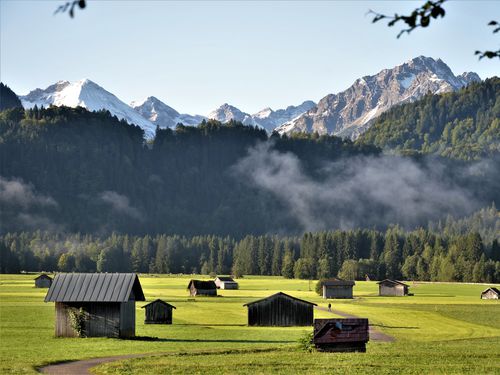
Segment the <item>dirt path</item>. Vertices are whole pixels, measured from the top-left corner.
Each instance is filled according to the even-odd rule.
[[[395,339],[391,336],[384,333],[376,329],[371,325],[369,327],[369,331],[370,339],[375,341],[388,342],[393,342]],[[315,309],[330,312],[333,314],[347,318],[355,319],[360,317],[333,309],[330,311],[325,307],[316,306]]]
[[[91,374],[89,370],[91,368],[101,364],[125,359],[136,358],[148,356],[159,355],[157,354],[146,353],[144,354],[135,354],[106,357],[60,363],[46,366],[39,369],[39,372],[46,374],[59,375],[87,375]]]

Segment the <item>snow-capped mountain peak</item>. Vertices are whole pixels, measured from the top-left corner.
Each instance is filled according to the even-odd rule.
[[[28,94],[20,97],[22,103],[25,108],[31,108],[37,105],[47,107],[51,105],[58,106],[79,107],[83,107],[91,111],[107,110],[118,118],[139,126],[145,131],[146,138],[150,138],[154,137],[156,126],[114,95],[89,79],[83,79],[74,82],[60,81],[44,89],[35,89]]]
[[[441,60],[423,56],[419,56],[391,69],[385,69],[372,76],[365,76],[357,80],[347,89],[337,94],[330,94],[321,99],[318,104],[299,117],[285,123],[276,129],[281,134],[296,132],[316,132],[320,134],[332,134],[347,137],[355,138],[369,127],[373,119],[396,104],[415,101],[428,93],[439,94],[457,90],[472,82],[481,80],[476,73],[467,72],[456,77],[450,68]]]

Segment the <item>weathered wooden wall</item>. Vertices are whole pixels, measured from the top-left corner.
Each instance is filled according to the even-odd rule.
[[[248,305],[248,326],[309,326],[313,324],[313,305],[281,296],[275,298],[263,300],[253,304]]]
[[[220,289],[234,290],[238,289],[238,283],[234,282],[221,282],[220,285]]]
[[[172,324],[173,308],[160,303],[154,303],[145,307],[146,311],[145,312],[145,324]]]
[[[486,291],[488,292],[482,294],[481,297],[481,299],[499,299],[498,295],[491,290]]]
[[[193,296],[217,296],[217,289],[198,289],[193,286],[191,286],[190,289],[190,295]]]
[[[35,287],[40,288],[49,288],[51,285],[52,281],[51,279],[43,278],[39,278],[35,280]]]
[[[70,309],[78,309],[82,308],[86,315],[84,330],[85,337],[133,337],[135,334],[135,301],[130,301],[125,303],[111,302],[79,303],[68,303],[56,302],[55,306],[56,312],[56,318],[55,335],[58,337],[73,337],[77,336],[72,327],[69,313]]]
[[[351,286],[341,286],[343,285],[336,286],[338,285],[331,286],[323,285],[323,298],[327,299],[328,298],[353,299],[353,287]]]
[[[405,294],[405,289],[403,285],[395,285],[391,286],[382,284],[379,284],[379,295],[382,296],[404,296]]]

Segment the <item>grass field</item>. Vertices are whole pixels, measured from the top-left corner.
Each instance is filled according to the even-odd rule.
[[[356,373],[411,374],[435,373],[450,374],[457,373],[486,374],[500,373],[498,361],[500,357],[500,301],[480,301],[479,296],[485,285],[449,284],[412,284],[410,291],[416,295],[408,297],[378,297],[376,282],[356,282],[354,300],[332,301],[334,309],[367,318],[383,332],[394,337],[396,341],[389,343],[369,342],[366,354],[307,353],[298,349],[297,340],[312,328],[271,328],[247,327],[244,303],[281,291],[326,306],[325,302],[311,290],[315,285],[303,280],[288,280],[277,277],[246,277],[239,280],[240,291],[220,291],[221,296],[214,298],[196,298],[196,302],[190,302],[185,288],[190,277],[148,276],[144,275],[140,278],[147,300],[162,298],[176,306],[173,325],[144,325],[143,302],[137,304],[136,334],[140,337],[158,337],[156,341],[95,338],[74,339],[68,338],[54,338],[54,304],[42,302],[47,290],[33,288],[33,275],[0,275],[0,374],[35,373],[37,367],[53,362],[136,353],[163,353],[153,357],[131,359],[102,365],[93,369],[96,374],[198,373],[202,374],[239,373],[243,374],[278,373],[352,374]],[[333,317],[330,313],[315,310],[315,317]]]

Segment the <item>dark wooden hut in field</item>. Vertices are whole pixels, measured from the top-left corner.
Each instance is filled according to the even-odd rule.
[[[386,279],[378,282],[379,288],[379,296],[405,296],[409,294],[409,285],[403,283],[395,280]]]
[[[137,275],[133,273],[72,273],[70,274],[57,274],[45,298],[45,302],[55,302],[56,318],[55,333],[56,337],[73,337],[81,335],[88,337],[135,337],[135,301],[146,301]],[[82,321],[81,333],[75,329],[74,322],[75,315]]]
[[[160,299],[157,299],[143,306],[142,308],[145,308],[145,324],[172,324],[173,309],[176,309],[176,307]]]
[[[500,290],[494,287],[489,287],[491,288],[488,288],[481,293],[481,299],[499,299],[500,295]]]
[[[217,296],[217,288],[215,282],[210,280],[209,281],[201,280],[190,280],[187,288],[188,288],[190,292],[190,296]]]
[[[322,282],[322,294],[324,299],[336,298],[341,299],[353,299],[353,287],[356,283],[353,281],[347,280],[333,279],[329,279]]]
[[[313,309],[316,304],[296,298],[281,292],[280,292],[265,298],[243,305],[248,307],[248,326],[309,326],[313,324],[314,313]]]
[[[53,280],[51,277],[45,274],[41,274],[34,279],[35,281],[35,287],[38,288],[50,288],[51,285]]]
[[[218,276],[214,281],[218,289],[238,289],[238,284],[232,277],[226,276]]]
[[[313,344],[320,350],[342,352],[348,352],[357,351],[366,352],[366,344],[369,340],[369,326],[368,319],[358,318],[354,319],[314,319],[314,329]]]

